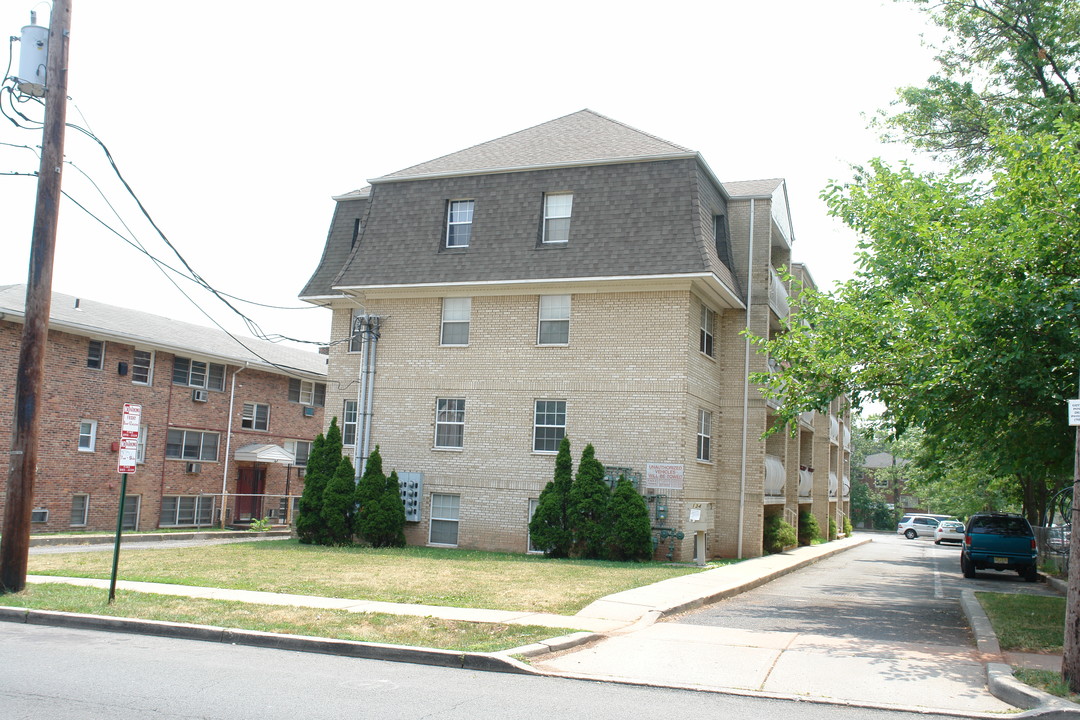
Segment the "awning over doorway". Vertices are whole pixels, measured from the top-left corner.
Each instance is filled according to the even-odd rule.
[[[234,456],[235,461],[265,463],[276,463],[286,465],[295,465],[295,459],[294,455],[280,446],[272,444],[250,444],[237,449]]]

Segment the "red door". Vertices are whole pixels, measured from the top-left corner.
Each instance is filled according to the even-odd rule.
[[[250,468],[240,468],[238,472],[236,509],[235,522],[249,522],[262,519],[262,495],[265,489],[265,473],[263,468],[252,467]]]

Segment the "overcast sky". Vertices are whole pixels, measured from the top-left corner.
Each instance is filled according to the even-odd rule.
[[[851,277],[855,237],[825,213],[819,194],[830,179],[849,179],[851,166],[875,156],[904,159],[904,147],[880,145],[866,118],[893,101],[898,86],[920,84],[933,72],[932,53],[919,39],[930,28],[926,17],[910,4],[875,0],[556,1],[534,6],[503,1],[266,3],[243,0],[161,3],[142,0],[72,0],[68,121],[90,129],[108,146],[125,177],[160,227],[195,270],[221,291],[264,303],[292,306],[320,258],[336,195],[361,187],[370,179],[586,108],[701,153],[721,181],[782,177],[788,181],[795,237],[794,260],[807,263],[820,287]],[[203,324],[211,324],[147,259],[66,200],[60,214],[53,290]],[[0,284],[26,283],[36,179],[0,174]],[[154,255],[175,265],[178,261],[138,212],[92,140],[68,130],[65,157],[93,179],[133,233]],[[328,311],[273,311],[242,306],[267,332],[320,341],[328,340]],[[64,189],[115,229],[128,234],[91,182],[69,164],[63,174]],[[48,24],[48,4],[34,0],[5,0],[0,11],[0,33],[18,36],[36,7],[41,25]],[[36,172],[38,159],[30,150],[0,145],[0,173]],[[223,305],[180,280],[202,308],[235,333],[249,334]],[[0,117],[0,143],[39,146],[41,132],[20,130]],[[41,118],[40,108],[27,104],[26,114]]]

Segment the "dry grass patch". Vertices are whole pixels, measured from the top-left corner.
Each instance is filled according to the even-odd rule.
[[[417,547],[393,549],[335,548],[302,545],[293,539],[173,549],[124,547],[120,556],[119,578],[131,580],[416,604],[574,614],[596,599],[619,591],[698,571],[696,567],[674,566],[657,563],[623,563],[588,561],[552,560],[537,556]],[[29,560],[30,574],[107,578],[111,568],[110,553],[32,554]]]
[[[107,590],[60,584],[30,584],[24,592],[0,596],[0,605],[89,614],[215,626],[287,634],[454,650],[466,652],[494,652],[521,646],[570,632],[541,627],[453,621],[429,617],[415,617],[284,606],[267,606],[236,602],[165,596],[117,590],[115,603],[107,604]]]

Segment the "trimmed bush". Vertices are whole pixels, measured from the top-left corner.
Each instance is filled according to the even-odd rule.
[[[843,527],[845,535],[849,537],[851,536],[853,531],[853,527],[850,518],[845,514],[843,521]]]
[[[608,554],[611,559],[621,561],[650,559],[653,551],[651,523],[646,502],[630,481],[623,476],[619,480],[610,499],[610,513],[611,521],[608,542]]]
[[[567,557],[570,553],[572,538],[568,515],[569,496],[573,481],[573,472],[569,438],[564,436],[561,441],[556,459],[553,480],[548,482],[539,497],[537,507],[529,524],[530,537],[533,546],[539,548],[549,557]]]
[[[828,539],[831,541],[837,539],[837,525],[834,518],[830,517],[829,519],[828,534],[829,532]]]
[[[797,533],[794,527],[785,521],[780,513],[766,516],[763,529],[763,548],[766,553],[773,554],[781,552],[786,548],[796,545],[798,541]]]
[[[809,511],[803,510],[799,514],[798,543],[804,546],[811,545],[813,542],[821,537],[820,528],[816,519]]]

